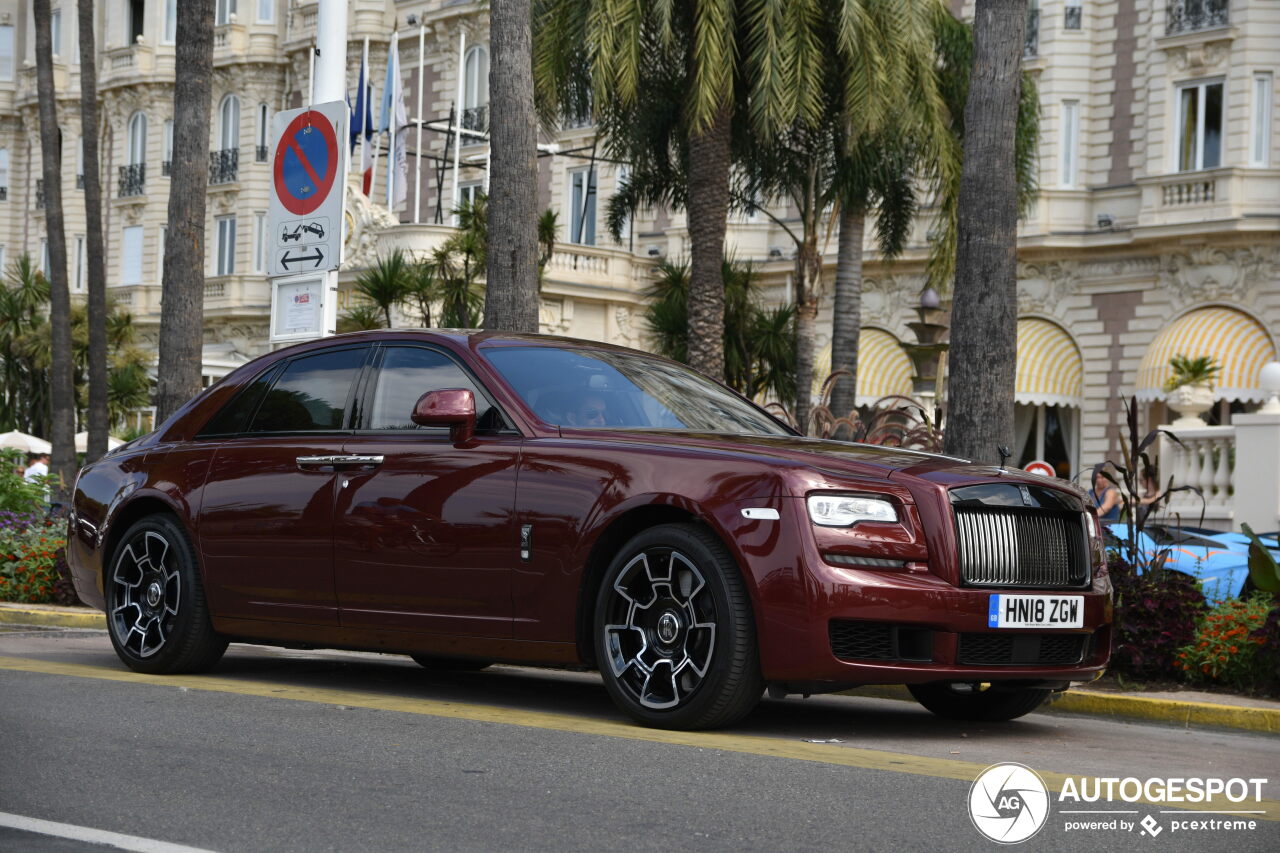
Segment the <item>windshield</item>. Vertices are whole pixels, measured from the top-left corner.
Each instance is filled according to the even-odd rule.
[[[688,368],[627,352],[539,347],[491,347],[482,352],[526,404],[545,422],[559,426],[594,429],[655,429],[759,435],[789,435],[786,429],[764,412],[723,387]]]

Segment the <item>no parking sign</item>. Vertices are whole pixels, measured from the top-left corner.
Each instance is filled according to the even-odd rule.
[[[268,275],[277,276],[336,270],[341,263],[343,214],[346,188],[348,107],[342,100],[277,113],[272,120],[272,190],[267,224],[269,237]]]

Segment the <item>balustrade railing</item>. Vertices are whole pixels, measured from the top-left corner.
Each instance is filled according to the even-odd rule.
[[[213,185],[232,183],[238,180],[238,148],[230,148],[210,152],[209,183]]]
[[[482,132],[488,132],[488,106],[479,106],[462,110],[462,120],[461,125],[464,129]],[[468,139],[464,138],[464,145],[468,142],[475,142],[475,139]]]
[[[1229,0],[1169,0],[1166,9],[1166,34],[1170,35],[1223,26],[1229,24]]]
[[[135,163],[119,167],[118,197],[128,197],[142,195],[145,191],[145,163]]]
[[[1160,457],[1161,489],[1172,476],[1174,486],[1191,486],[1200,490],[1200,496],[1191,491],[1179,491],[1172,494],[1168,507],[1160,514],[1181,517],[1183,524],[1194,526],[1203,506],[1206,515],[1216,517],[1232,515],[1235,474],[1235,428],[1231,426],[1206,427],[1201,428],[1172,430],[1182,444],[1164,439]]]

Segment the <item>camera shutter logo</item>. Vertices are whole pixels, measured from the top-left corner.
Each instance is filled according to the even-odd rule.
[[[969,813],[976,829],[987,838],[998,843],[1011,844],[1022,842],[1034,836],[1045,824],[1049,815],[1050,799],[1047,787],[1039,775],[1030,768],[1018,763],[1000,763],[983,770],[971,787],[968,802]]]

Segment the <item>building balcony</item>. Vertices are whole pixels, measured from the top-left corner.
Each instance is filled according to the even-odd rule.
[[[1280,195],[1280,170],[1231,167],[1182,172],[1139,178],[1137,182],[1143,191],[1138,225],[1143,226],[1169,226],[1196,225],[1202,227],[1205,222],[1238,220],[1257,215],[1264,215],[1274,209],[1273,199]]]
[[[484,133],[488,133],[488,105],[464,109],[462,113],[461,127],[465,129]],[[463,144],[474,144],[478,141],[474,138],[464,138]]]
[[[132,79],[138,75],[155,72],[155,50],[151,45],[144,43],[136,43],[124,46],[109,48],[102,51],[100,77],[100,85],[108,86],[126,79]]]
[[[239,148],[229,148],[210,152],[209,179],[210,185],[219,185],[233,183],[238,180],[238,162]]]
[[[204,309],[207,314],[224,315],[251,313],[259,311],[270,305],[270,290],[265,276],[258,274],[234,275],[206,276],[204,288]]]
[[[125,197],[142,196],[145,192],[145,163],[136,163],[119,167],[118,197]]]
[[[245,25],[233,21],[228,23],[215,26],[214,31],[214,57],[215,65],[220,61],[241,57],[247,51],[248,43],[248,33]]]
[[[1225,26],[1229,25],[1229,0],[1169,0],[1166,9],[1166,35],[1174,35]]]

